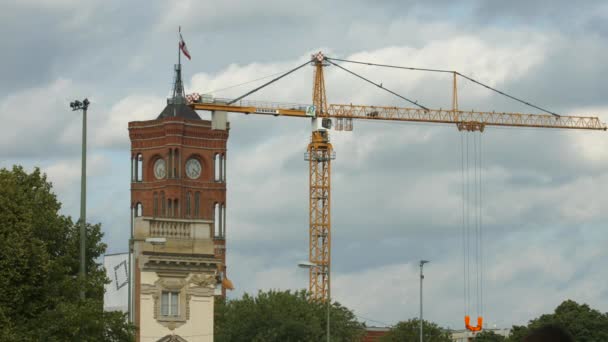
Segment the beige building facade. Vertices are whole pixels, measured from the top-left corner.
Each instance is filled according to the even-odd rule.
[[[137,217],[135,221],[134,240],[134,252],[137,262],[136,267],[135,312],[138,329],[138,340],[142,342],[171,341],[213,341],[213,325],[214,299],[219,278],[218,268],[220,261],[214,257],[214,242],[209,236],[212,222],[197,220],[162,219],[149,217]]]

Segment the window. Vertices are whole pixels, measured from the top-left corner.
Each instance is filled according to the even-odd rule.
[[[201,217],[200,216],[200,192],[196,192],[195,194],[194,205],[194,216],[197,218]]]
[[[226,211],[225,204],[222,204],[221,215],[222,213],[221,222],[221,237],[225,238],[226,230]]]
[[[163,291],[161,298],[161,316],[179,316],[179,292],[175,292]]]
[[[135,216],[137,217],[141,217],[143,214],[143,206],[139,201],[136,205],[136,209]]]
[[[172,178],[173,176],[172,169],[173,171],[173,151],[171,148],[169,151],[169,156],[168,161],[169,159],[168,172],[168,178]]]
[[[215,203],[214,208],[214,231],[215,237],[220,237],[221,235],[221,231],[220,233],[221,227],[221,207],[219,203]]]
[[[226,182],[226,159],[225,154],[222,154],[221,159],[221,178],[222,182]]]
[[[153,216],[156,217],[158,216],[158,194],[159,193],[155,192],[153,194]]]
[[[216,181],[220,181],[221,179],[221,163],[220,154],[218,153],[216,153],[214,157],[214,180]]]
[[[167,217],[172,217],[173,215],[172,202],[173,202],[170,198],[169,200],[168,198],[167,203],[168,208]]]
[[[225,208],[225,204],[215,203],[214,210],[214,227],[215,233],[214,233],[216,238],[224,238],[225,236],[225,225],[226,217]]]
[[[137,176],[136,169],[136,159],[134,155],[132,155],[131,162],[131,178],[132,182],[135,182],[136,180],[136,174]]]
[[[181,213],[180,212],[179,204],[177,199],[174,199],[174,217],[178,217],[179,218]]]
[[[143,157],[141,154],[137,154],[136,159],[136,167],[135,171],[136,177],[136,181],[139,182],[143,181]]]
[[[162,217],[166,217],[165,197],[164,191],[161,191],[160,195],[161,211],[161,215]]]
[[[179,178],[179,172],[178,165],[181,169],[181,164],[179,156],[179,152],[178,149],[175,149],[174,154],[173,173],[174,178]]]
[[[191,215],[191,200],[192,194],[191,192],[187,192],[186,203],[186,217],[190,217]]]

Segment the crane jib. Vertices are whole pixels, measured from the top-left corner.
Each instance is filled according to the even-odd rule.
[[[224,103],[190,103],[191,107],[196,110],[219,111],[242,113],[309,118],[318,116],[338,119],[342,118],[349,119],[420,122],[450,124],[456,124],[459,130],[482,131],[487,126],[519,127],[555,128],[562,129],[607,130],[607,126],[596,117],[586,116],[556,116],[548,114],[536,114],[497,112],[465,111],[457,111],[441,109],[431,109],[427,110],[418,108],[389,107],[357,105],[331,104],[327,106],[327,113],[317,113],[314,106],[297,104],[287,104],[268,102],[242,101],[237,105],[228,105]]]

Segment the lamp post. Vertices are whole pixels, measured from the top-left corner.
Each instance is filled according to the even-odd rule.
[[[81,192],[80,215],[80,268],[79,273],[84,286],[81,288],[80,295],[81,299],[85,299],[85,292],[84,281],[86,277],[86,269],[85,265],[86,261],[85,257],[86,237],[86,141],[87,119],[87,110],[90,103],[86,97],[82,102],[77,100],[69,104],[73,111],[82,110],[83,112],[82,140],[81,175]]]
[[[420,260],[420,323],[420,342],[423,342],[423,281],[424,277],[423,272],[423,267],[425,263],[429,263],[429,261],[425,260]]]
[[[326,330],[327,342],[330,342],[330,316],[331,294],[331,284],[328,279],[327,300],[326,306],[327,308],[326,312],[327,316],[327,321]],[[320,267],[319,265],[308,261],[298,263],[298,267],[310,269],[314,267]],[[330,273],[330,268],[328,264],[327,271],[327,276],[329,280]]]

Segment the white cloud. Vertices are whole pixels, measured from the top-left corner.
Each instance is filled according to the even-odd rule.
[[[128,95],[120,100],[110,108],[108,112],[99,115],[98,126],[94,128],[94,140],[98,146],[128,146],[129,142],[128,127],[128,122],[154,119],[162,110],[163,99],[157,97],[145,95]]]

